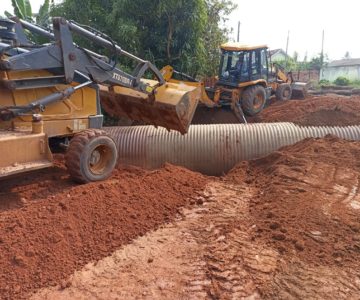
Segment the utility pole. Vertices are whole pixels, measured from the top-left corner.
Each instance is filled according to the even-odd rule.
[[[322,32],[322,41],[321,54],[320,58],[321,68],[323,67],[324,59],[324,29]]]
[[[288,56],[288,52],[289,40],[289,36],[290,32],[289,30],[287,36],[286,49],[286,53]]]
[[[238,21],[238,25],[237,38],[237,42],[241,41],[240,40],[240,27],[241,23],[242,22]]]
[[[289,39],[290,31],[288,30],[287,38],[286,47],[286,52],[285,65],[285,69],[287,69],[288,57],[288,53]]]

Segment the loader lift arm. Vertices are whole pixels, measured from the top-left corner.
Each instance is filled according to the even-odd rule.
[[[64,73],[62,78],[60,75],[53,83],[72,83],[76,70],[90,77],[94,82],[113,85],[120,85],[126,87],[133,88],[143,92],[151,93],[147,85],[141,82],[141,78],[144,76],[145,72],[149,70],[153,73],[160,84],[164,84],[165,82],[159,70],[152,64],[125,51],[113,42],[82,27],[73,21],[68,21],[62,18],[57,17],[53,19],[54,34],[46,31],[35,25],[23,20],[18,20],[23,27],[33,32],[54,40],[53,44],[11,57],[6,61],[0,62],[0,69],[8,71],[49,69],[54,68],[63,68]],[[81,36],[103,47],[114,51],[118,55],[123,55],[139,63],[132,74],[129,74],[103,60],[101,56],[86,49],[84,49],[74,44],[72,36],[72,32],[76,33]],[[24,79],[20,82],[10,81],[7,87],[14,89],[23,87],[32,88],[37,88],[42,82]],[[24,48],[31,46],[24,44]]]
[[[0,83],[9,90],[36,89],[64,84],[87,83],[101,84],[107,88],[101,89],[102,99],[106,111],[116,117],[126,117],[169,129],[174,129],[186,134],[198,102],[198,94],[196,87],[182,87],[176,84],[166,83],[162,74],[151,62],[142,59],[124,50],[106,35],[96,30],[56,16],[53,20],[53,33],[26,21],[14,18],[16,22],[15,29],[19,38],[10,46],[5,47],[0,44],[0,71],[13,72],[35,70],[49,70],[49,77],[22,77],[14,79],[3,78]],[[131,74],[124,71],[107,57],[80,47],[73,42],[73,33],[87,39],[100,46],[113,51],[114,56],[124,56],[136,62],[137,65]],[[48,96],[43,99],[37,99],[26,107],[0,107],[0,117],[7,120],[37,107],[41,107],[66,98],[76,91],[76,88],[70,87],[60,93]],[[40,45],[33,45],[27,40],[23,28],[54,41],[50,44]],[[152,73],[156,80],[145,80],[144,75],[148,72]]]

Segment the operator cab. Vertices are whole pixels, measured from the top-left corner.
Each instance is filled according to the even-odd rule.
[[[261,79],[268,80],[268,70],[267,47],[266,45],[254,46],[245,46],[238,43],[227,43],[222,45],[221,46],[221,59],[219,75],[219,83],[225,85],[238,86],[238,84],[257,80]]]

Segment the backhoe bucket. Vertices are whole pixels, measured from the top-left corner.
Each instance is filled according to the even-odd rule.
[[[116,86],[112,87],[100,86],[100,94],[101,104],[103,108],[111,117],[120,118],[125,117],[134,120],[141,121],[156,126],[161,126],[170,129],[176,130],[185,135],[191,122],[199,100],[201,92],[199,88],[190,86],[183,84],[167,83],[157,88],[154,95],[150,95],[124,87]],[[158,81],[146,80],[146,82],[154,86]]]
[[[308,92],[307,83],[303,82],[295,82],[291,84],[292,92],[292,99],[305,99],[307,95]]]

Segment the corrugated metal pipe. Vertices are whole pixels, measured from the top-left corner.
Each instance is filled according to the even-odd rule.
[[[119,152],[119,164],[134,165],[149,169],[159,168],[166,162],[180,166],[209,175],[220,175],[227,172],[240,161],[258,158],[266,155],[284,146],[292,144],[309,137],[323,137],[330,134],[349,140],[360,140],[360,126],[336,127],[306,127],[298,126],[292,123],[260,123],[256,124],[228,124],[206,125],[192,125],[186,135],[173,131],[169,132],[165,129],[151,126],[113,127],[105,128],[115,141]]]

